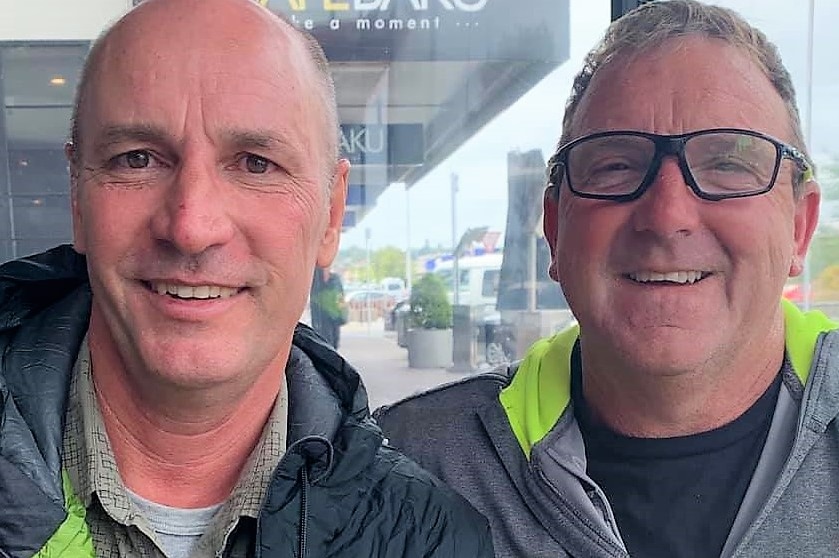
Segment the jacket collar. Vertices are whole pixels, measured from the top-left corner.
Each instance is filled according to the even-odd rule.
[[[307,325],[300,323],[295,328],[292,351],[289,359],[290,363],[296,359],[306,364],[302,367],[300,381],[305,385],[317,385],[321,395],[329,394],[328,399],[332,399],[342,413],[361,421],[370,416],[367,394],[366,390],[357,371],[338,353],[322,339]],[[290,398],[295,393],[290,386]],[[294,382],[295,378],[289,377],[289,383]],[[308,399],[301,395],[300,400]]]
[[[16,327],[28,318],[49,307],[80,286],[87,283],[86,259],[75,251],[68,245],[61,245],[46,252],[20,259],[7,262],[0,266],[0,331]]]
[[[500,393],[499,398],[512,429],[522,449],[529,458],[532,449],[555,425],[570,401],[571,356],[574,345],[579,337],[579,326],[575,325],[551,337],[537,341],[528,351],[509,385]],[[813,369],[816,350],[824,333],[837,329],[839,325],[817,311],[803,312],[790,302],[781,300],[785,321],[786,351],[796,376],[805,384]]]

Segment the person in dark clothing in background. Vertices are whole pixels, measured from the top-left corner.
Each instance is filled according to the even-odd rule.
[[[344,299],[344,290],[340,275],[325,268],[315,268],[310,298],[310,310],[313,329],[336,350],[339,346],[340,340],[340,327],[346,323],[347,311]]]

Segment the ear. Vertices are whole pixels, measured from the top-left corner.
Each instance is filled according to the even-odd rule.
[[[78,153],[77,146],[70,142],[66,142],[64,148],[64,153],[69,165],[70,185],[70,193],[73,233],[73,247],[79,254],[84,254],[86,249],[83,232],[83,221],[80,208],[79,197],[79,184],[81,169],[79,161],[80,154]]]
[[[555,281],[559,281],[558,269],[556,259],[558,224],[558,192],[555,186],[550,186],[544,191],[543,202],[543,232],[550,248],[551,260],[549,268],[549,276]]]
[[[329,215],[327,226],[322,238],[316,261],[319,267],[325,268],[330,266],[338,251],[345,207],[346,202],[350,164],[347,159],[340,159],[336,164],[333,181],[330,186]]]
[[[820,199],[820,193],[819,186],[814,180],[805,186],[806,190],[800,198],[796,200],[794,219],[794,252],[788,275],[794,277],[799,275],[803,272],[805,258],[818,222]]]

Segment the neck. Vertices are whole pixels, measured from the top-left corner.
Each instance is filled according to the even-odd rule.
[[[91,330],[89,338],[93,379],[98,403],[120,475],[127,488],[144,498],[160,504],[182,508],[206,507],[223,502],[229,496],[257,443],[272,411],[283,381],[283,367],[273,367],[262,374],[251,386],[240,393],[231,395],[230,390],[219,387],[189,390],[159,382],[149,386],[146,375],[141,383],[131,375],[108,343],[103,343]]]
[[[775,331],[762,342],[750,346],[752,350],[710,361],[700,368],[675,374],[666,374],[648,370],[631,369],[618,359],[613,362],[603,358],[604,353],[595,347],[582,346],[583,368],[583,392],[587,403],[595,418],[615,431],[629,436],[655,438],[684,436],[712,430],[733,421],[752,406],[772,383],[783,363],[784,351],[783,326],[778,336]]]

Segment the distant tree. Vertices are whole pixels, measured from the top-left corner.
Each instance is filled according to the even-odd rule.
[[[365,262],[366,256],[366,252],[364,248],[355,246],[341,249],[336,260],[344,267],[351,267],[357,264]]]
[[[814,236],[810,247],[809,254],[811,267],[811,271],[814,275],[819,273],[825,268],[839,262],[839,233],[829,229],[824,229]]]
[[[372,274],[375,281],[380,281],[386,277],[396,277],[405,279],[405,253],[401,249],[391,246],[387,246],[374,251],[371,255],[371,260]]]
[[[839,200],[839,158],[834,158],[818,166],[817,173],[817,177],[821,190],[823,199],[828,200]]]
[[[827,209],[826,204],[834,206],[839,203],[839,158],[833,158],[817,163],[817,178],[821,191],[822,207],[827,210],[822,219],[818,230],[812,241],[808,256],[809,268],[812,278],[819,277],[826,269],[839,264],[839,231],[836,227],[836,220],[838,216],[835,209]]]

